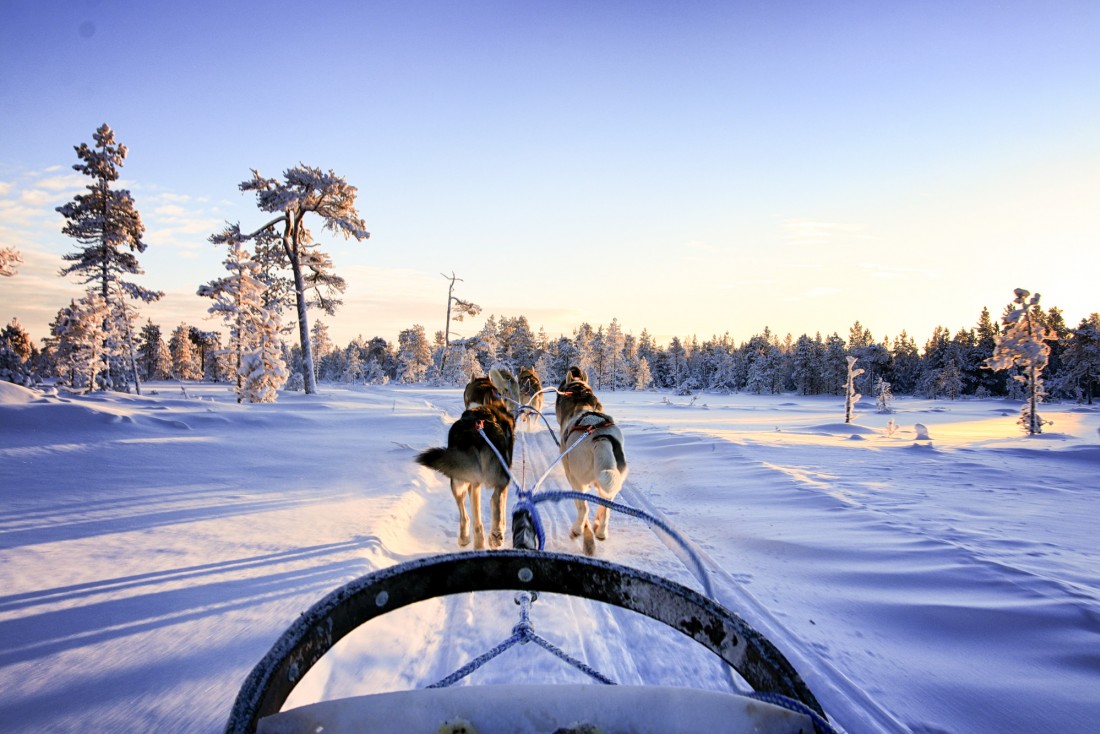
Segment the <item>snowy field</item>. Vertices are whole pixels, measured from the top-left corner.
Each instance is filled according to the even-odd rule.
[[[897,400],[893,417],[862,404],[853,425],[842,424],[843,398],[703,394],[696,400],[653,392],[600,394],[623,428],[631,474],[620,500],[660,515],[690,539],[710,570],[719,600],[766,634],[800,671],[835,723],[849,732],[1096,732],[1100,715],[1100,410],[1067,404],[1046,406],[1042,415],[1055,421],[1042,436],[1026,438],[1016,424],[1018,403]],[[456,550],[457,512],[445,480],[412,462],[417,450],[444,443],[447,427],[461,412],[460,390],[397,386],[350,389],[323,385],[319,396],[285,393],[277,404],[238,406],[224,386],[155,384],[146,396],[39,393],[4,383],[0,385],[0,727],[5,732],[218,732],[244,677],[289,623],[326,592],[361,574],[408,559]],[[518,613],[509,593],[427,601],[369,623],[342,642],[301,682],[290,703],[425,686],[507,637]],[[536,632],[618,681],[723,689],[727,684],[717,663],[689,641],[630,613],[584,601],[543,596],[531,608]],[[700,587],[677,553],[635,518],[617,516],[597,555]],[[533,645],[510,651],[473,675],[471,683],[587,681],[582,675]],[[514,469],[530,483],[556,454],[545,426],[518,443]],[[542,505],[550,550],[580,552],[568,535],[573,505]],[[566,489],[559,467],[545,486]],[[925,425],[931,440],[917,440],[916,423]]]

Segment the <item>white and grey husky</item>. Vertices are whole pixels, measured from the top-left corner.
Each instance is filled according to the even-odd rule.
[[[603,412],[603,406],[589,387],[586,374],[577,367],[571,367],[559,386],[555,409],[561,431],[560,446],[564,471],[571,487],[576,491],[583,492],[594,486],[600,497],[612,501],[619,492],[628,472],[623,446],[624,442],[623,434],[612,418]],[[584,553],[594,555],[596,539],[604,540],[608,537],[610,510],[602,505],[596,510],[594,528],[589,524],[587,502],[577,500],[577,519],[571,529],[571,537],[582,536]]]

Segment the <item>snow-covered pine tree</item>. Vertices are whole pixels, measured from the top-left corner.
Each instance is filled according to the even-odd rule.
[[[1007,308],[1003,319],[1004,329],[997,337],[993,356],[987,360],[986,366],[995,370],[1005,370],[1015,367],[1019,372],[1012,377],[1026,388],[1026,401],[1022,409],[1019,423],[1030,436],[1040,434],[1043,425],[1050,422],[1042,419],[1037,411],[1044,394],[1042,374],[1048,362],[1051,347],[1047,343],[1055,338],[1053,332],[1044,327],[1035,316],[1039,309],[1040,294],[1031,295],[1027,289],[1016,288],[1013,302],[1016,306]]]
[[[315,367],[315,375],[319,373],[321,364],[324,358],[332,351],[334,347],[329,335],[328,326],[322,321],[318,319],[314,323],[311,329],[311,339],[312,351]]]
[[[168,379],[171,361],[171,356],[163,339],[160,326],[154,324],[148,319],[146,324],[141,328],[138,338],[138,365],[144,379],[148,381]]]
[[[404,330],[399,334],[397,362],[397,378],[399,382],[406,384],[424,382],[432,363],[431,351],[423,325],[416,324],[412,328]]]
[[[880,377],[876,380],[875,388],[877,412],[883,414],[889,414],[893,412],[891,405],[893,398],[891,387],[891,383]]]
[[[17,273],[16,266],[22,262],[22,258],[20,252],[13,247],[0,246],[0,276],[11,277]]]
[[[1067,372],[1067,379],[1072,385],[1072,391],[1077,395],[1077,399],[1092,406],[1095,393],[1100,385],[1100,313],[1092,313],[1087,318],[1083,318],[1077,327],[1071,334],[1063,355],[1064,364]]]
[[[259,278],[261,266],[251,258],[238,225],[234,224],[209,238],[213,244],[226,244],[228,252],[224,264],[229,275],[212,281],[199,287],[198,295],[211,298],[214,302],[209,309],[210,313],[221,315],[229,327],[229,339],[226,349],[233,357],[233,371],[238,402],[273,402],[277,396],[277,390],[285,384],[288,374],[282,353],[279,335],[280,324],[278,314],[264,306],[265,285]],[[274,335],[266,333],[273,327],[276,331]],[[265,368],[272,370],[270,375],[264,373]]]
[[[82,298],[71,302],[69,306],[61,309],[51,327],[51,335],[56,341],[56,354],[58,374],[72,389],[90,392],[105,386],[109,378],[106,331],[105,326],[109,320],[109,306],[98,292],[89,292]],[[102,380],[97,377],[101,374],[105,375]]]
[[[653,386],[653,377],[650,371],[648,361],[644,356],[638,359],[638,365],[634,385],[634,390],[647,390]]]
[[[33,347],[29,334],[23,328],[17,319],[13,318],[10,324],[0,330],[0,380],[26,386],[33,384],[34,380],[30,363]]]
[[[357,189],[332,171],[326,173],[316,168],[300,165],[285,171],[282,180],[264,178],[254,169],[252,178],[239,184],[240,191],[255,191],[260,210],[278,215],[253,234],[272,231],[281,224],[282,232],[279,243],[293,278],[299,337],[303,358],[304,389],[307,394],[316,394],[316,386],[307,309],[309,305],[317,305],[331,315],[340,301],[330,294],[343,293],[345,282],[332,272],[332,262],[328,255],[317,250],[310,233],[303,223],[305,216],[312,212],[323,219],[323,228],[360,241],[370,237],[356,208]],[[315,298],[311,301],[308,295],[312,292]]]
[[[179,326],[173,331],[169,341],[169,349],[171,356],[171,376],[178,381],[190,380],[202,380],[202,371],[190,337],[190,327],[185,323],[181,322]]]
[[[128,151],[125,145],[117,143],[114,133],[106,123],[93,134],[94,146],[83,143],[74,148],[82,163],[74,164],[73,169],[92,178],[86,193],[76,195],[72,201],[55,209],[67,220],[62,232],[80,244],[78,251],[62,255],[65,261],[72,263],[60,271],[61,275],[77,275],[89,289],[97,292],[110,306],[109,312],[118,317],[104,324],[105,338],[115,338],[128,344],[125,350],[105,349],[112,356],[130,356],[130,369],[136,372],[132,328],[124,328],[132,323],[135,314],[124,305],[127,299],[149,302],[159,300],[164,293],[145,288],[125,279],[126,276],[143,274],[135,253],[145,252],[147,246],[142,240],[144,227],[129,190],[112,188],[111,184],[118,179]]]
[[[244,399],[250,403],[270,403],[276,401],[279,389],[285,384],[289,375],[283,355],[281,332],[282,328],[277,314],[264,310],[254,325],[256,341],[254,348],[243,355],[240,371],[243,378],[243,389]]]
[[[858,376],[864,372],[861,368],[856,368],[857,357],[847,356],[847,378],[845,384],[846,399],[845,404],[845,423],[851,423],[854,406],[862,396],[856,390],[855,385],[855,381]]]

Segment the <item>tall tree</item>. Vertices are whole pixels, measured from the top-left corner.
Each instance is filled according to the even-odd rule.
[[[284,171],[283,180],[264,178],[254,169],[252,178],[239,184],[240,191],[255,191],[260,210],[278,215],[249,237],[282,227],[279,243],[286,266],[290,268],[293,279],[305,393],[316,394],[316,380],[310,338],[308,305],[317,305],[331,315],[340,302],[331,294],[342,293],[346,286],[343,279],[333,274],[331,258],[317,249],[310,232],[303,223],[307,214],[315,214],[323,220],[323,228],[360,241],[370,237],[356,207],[357,189],[332,171],[326,173],[316,168],[300,165]]]
[[[130,299],[148,302],[159,300],[164,293],[145,288],[124,278],[143,274],[135,253],[145,252],[147,246],[142,240],[145,228],[129,190],[112,188],[112,183],[118,180],[128,151],[126,147],[116,141],[114,133],[106,123],[94,132],[92,146],[82,143],[74,148],[81,162],[72,168],[94,180],[86,186],[87,193],[76,195],[72,201],[55,209],[67,220],[62,232],[76,240],[80,246],[77,251],[63,255],[63,259],[73,264],[61,269],[60,275],[77,275],[90,291],[97,291],[109,306],[109,310],[120,315],[113,326],[130,327],[133,315],[126,307],[125,300]],[[116,336],[127,344],[130,363],[138,389],[134,341],[132,328],[123,328]],[[108,322],[104,322],[105,339],[115,336],[116,329]]]

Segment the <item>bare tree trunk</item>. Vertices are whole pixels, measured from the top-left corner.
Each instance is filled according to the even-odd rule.
[[[308,321],[304,277],[299,263],[295,259],[292,263],[295,285],[299,336],[302,353],[302,366],[305,393],[311,395],[317,392],[316,383]]]
[[[445,338],[443,352],[441,357],[439,371],[441,376],[445,367],[447,356],[449,349],[449,327],[451,320],[451,313],[453,298],[453,288],[457,278],[452,271],[448,293],[445,326],[444,334]],[[443,277],[448,278],[444,273]]]

